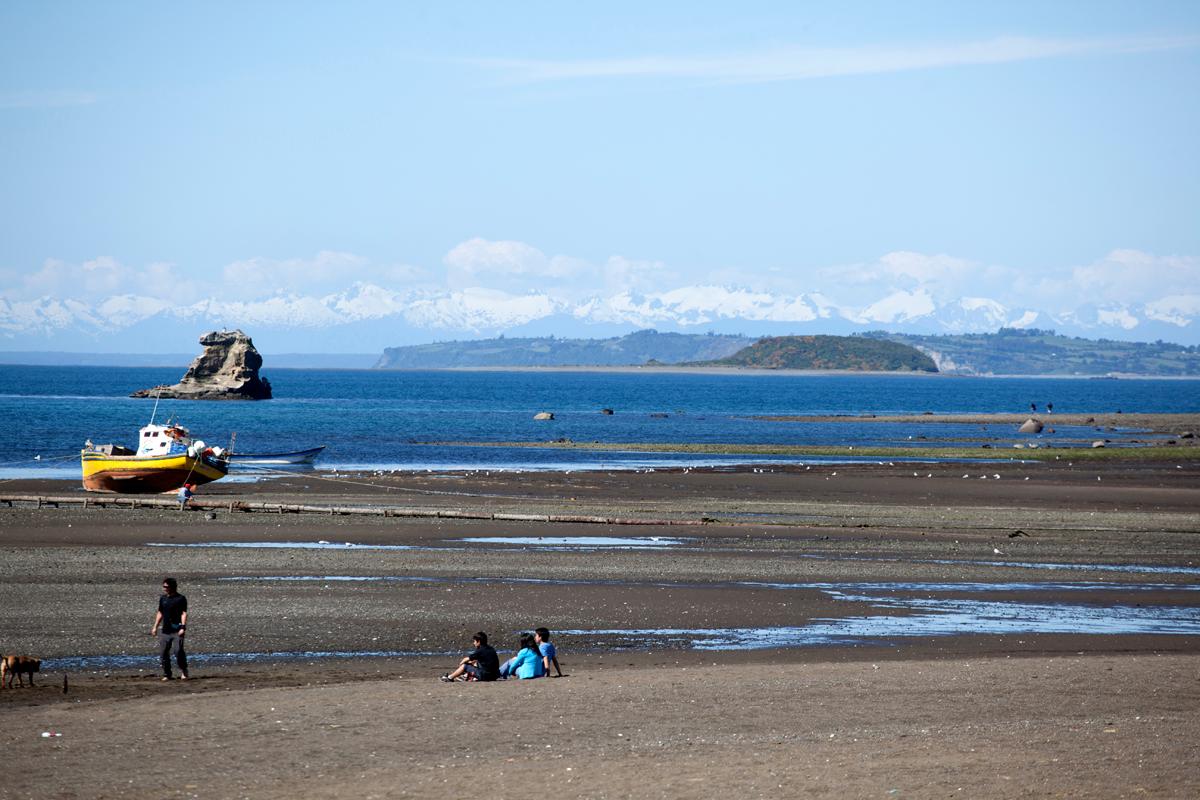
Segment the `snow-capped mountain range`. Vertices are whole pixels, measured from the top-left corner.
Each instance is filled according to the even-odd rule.
[[[965,297],[943,302],[924,289],[895,290],[863,305],[840,305],[821,293],[786,295],[719,285],[692,285],[661,292],[622,291],[573,300],[546,290],[520,294],[482,287],[459,290],[389,289],[373,283],[356,283],[347,290],[320,296],[279,294],[257,301],[224,301],[214,298],[179,306],[158,298],[131,294],[112,295],[97,303],[48,297],[20,302],[0,296],[0,350],[49,349],[104,351],[189,350],[200,332],[217,327],[239,327],[252,333],[262,349],[279,351],[305,349],[315,352],[354,352],[428,341],[506,335],[608,336],[643,328],[696,333],[708,330],[756,335],[794,333],[845,333],[874,330],[928,334],[993,332],[1002,327],[1053,329],[1064,335],[1146,341],[1159,339],[1186,344],[1200,344],[1200,295],[1171,296],[1138,305],[1081,305],[1066,312],[1051,313],[1034,307],[1012,307],[988,297]]]

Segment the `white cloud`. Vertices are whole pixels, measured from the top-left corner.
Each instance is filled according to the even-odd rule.
[[[444,262],[460,280],[493,277],[517,277],[563,279],[572,277],[585,269],[587,265],[580,260],[562,256],[548,257],[538,249],[520,241],[491,241],[476,237],[463,242],[453,248],[444,258]]]
[[[1025,311],[1019,318],[1009,321],[1007,326],[1015,328],[1028,328],[1034,326],[1040,316],[1038,312],[1032,311]]]
[[[1135,303],[1149,301],[1152,297],[1192,291],[1200,284],[1200,257],[1161,256],[1130,249],[1113,250],[1103,258],[1089,265],[1073,269],[1070,280],[1072,293],[1085,302]]]
[[[368,264],[365,258],[352,254],[332,251],[321,251],[314,258],[281,260],[261,258],[253,258],[234,262],[225,266],[222,271],[223,280],[222,291],[223,295],[244,299],[259,298],[276,294],[281,295],[327,291],[344,287],[350,281],[360,278]]]
[[[1128,310],[1124,308],[1102,308],[1097,310],[1096,315],[1098,323],[1103,325],[1116,326],[1127,330],[1131,330],[1139,325],[1139,320],[1130,314]]]
[[[1200,294],[1188,294],[1160,298],[1145,305],[1144,312],[1147,318],[1176,325],[1180,327],[1185,327],[1192,323],[1200,314]]]
[[[651,291],[678,280],[678,274],[668,269],[663,262],[631,259],[614,254],[602,265],[603,285],[611,291]]]
[[[97,306],[97,311],[110,327],[117,329],[131,325],[160,313],[170,308],[171,304],[158,298],[134,295],[120,295],[107,298]]]
[[[1195,36],[1100,39],[1048,39],[1028,37],[1004,37],[960,43],[919,43],[885,46],[858,46],[835,48],[782,47],[715,56],[671,56],[655,55],[627,58],[559,60],[499,59],[478,61],[479,66],[492,71],[513,82],[526,83],[588,79],[685,79],[734,83],[752,83],[807,80],[843,76],[877,74],[972,65],[1011,63],[1060,57],[1130,53],[1196,47],[1200,40]]]

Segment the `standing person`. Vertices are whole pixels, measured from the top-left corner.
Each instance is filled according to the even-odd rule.
[[[556,657],[556,648],[550,641],[550,634],[548,629],[544,627],[540,627],[535,630],[535,639],[539,649],[540,654],[543,660],[544,672],[545,676],[551,676],[550,669],[552,664],[557,673],[551,677],[561,677],[563,674]]]
[[[171,659],[173,655],[182,680],[188,680],[188,672],[184,641],[188,613],[186,597],[178,593],[176,579],[172,577],[164,577],[162,585],[163,594],[159,599],[158,608],[151,631],[151,636],[156,636],[163,674],[162,681],[168,681],[172,679]]]
[[[488,638],[485,632],[480,631],[473,635],[473,650],[462,659],[459,666],[452,672],[441,676],[440,680],[444,682],[452,682],[461,678],[465,680],[471,679],[478,681],[495,681],[499,674],[499,660],[495,649],[488,645]]]

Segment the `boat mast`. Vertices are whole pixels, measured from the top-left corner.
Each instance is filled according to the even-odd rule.
[[[156,395],[155,402],[153,408],[151,417],[149,423],[151,425],[153,425],[156,414],[157,408],[161,397],[162,387],[160,386]]]

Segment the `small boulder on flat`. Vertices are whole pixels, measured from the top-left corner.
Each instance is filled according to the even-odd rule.
[[[1178,436],[1179,439],[1194,439],[1194,433],[1190,431],[1184,431],[1186,432],[1181,432]]]
[[[533,419],[538,421],[555,420],[554,413],[542,411],[534,415]]]
[[[1028,418],[1018,429],[1018,433],[1037,434],[1042,432],[1044,427],[1042,422],[1034,418]]]
[[[1102,448],[1106,447],[1105,441],[1096,440],[1092,442],[1091,447],[1094,448]]]
[[[614,413],[613,409],[609,408],[604,408],[599,412],[603,415],[613,415]]]

